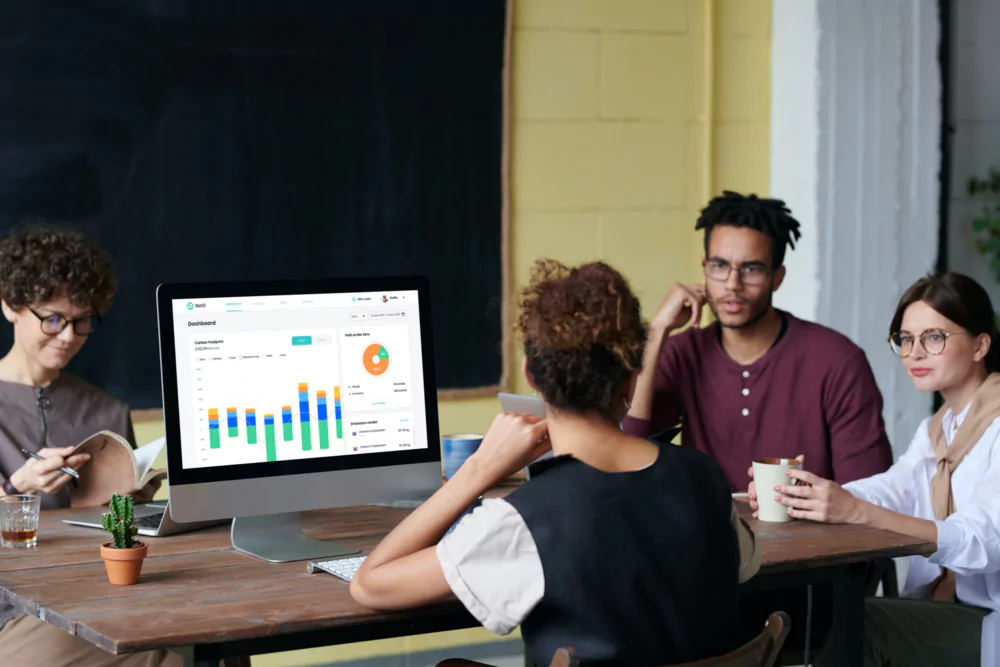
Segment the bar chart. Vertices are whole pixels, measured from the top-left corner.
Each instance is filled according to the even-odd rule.
[[[313,424],[311,405],[315,403],[316,409],[315,427],[318,433],[318,445],[320,450],[329,450],[331,446],[327,390],[317,390],[311,396],[308,382],[301,382],[297,384],[298,409],[295,413],[290,406],[282,406],[282,444],[291,444],[299,447],[305,453],[313,450]],[[239,409],[235,407],[226,407],[228,435],[225,445],[232,447],[240,443],[230,441],[242,441],[240,434],[241,426],[245,429],[245,445],[258,445],[256,407],[245,407],[242,425],[239,418]],[[266,413],[264,417],[265,433],[265,461],[277,461],[278,444],[275,434],[274,413]],[[221,449],[224,443],[219,435],[218,408],[208,408],[210,449]],[[340,387],[335,385],[332,389],[334,396],[335,439],[343,440],[342,414],[340,407]],[[299,438],[296,442],[293,421],[297,419],[299,426]]]
[[[315,330],[301,335],[296,332],[243,333],[231,334],[211,340],[211,349],[198,350],[193,359],[192,372],[199,465],[206,466],[278,461],[342,455],[352,451],[344,442],[339,353],[334,331]]]

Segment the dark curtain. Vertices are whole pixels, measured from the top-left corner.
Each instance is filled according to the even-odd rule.
[[[81,226],[113,254],[122,288],[108,317],[74,362],[72,370],[140,408],[161,404],[154,292],[160,282],[421,274],[431,278],[438,381],[441,388],[469,388],[495,384],[501,376],[501,174],[504,1],[302,0],[2,0],[0,10],[0,229],[7,229],[25,216],[42,215]],[[0,345],[10,345],[10,331],[4,328]]]

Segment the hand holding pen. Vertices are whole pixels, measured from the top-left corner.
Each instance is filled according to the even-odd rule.
[[[90,454],[72,454],[74,446],[59,448],[45,448],[36,453],[22,448],[22,452],[28,459],[25,464],[11,475],[10,482],[20,493],[55,493],[72,479],[74,483],[80,478],[77,470],[90,460]]]

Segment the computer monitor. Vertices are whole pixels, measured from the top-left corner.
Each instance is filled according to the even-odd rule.
[[[442,485],[428,282],[424,277],[396,277],[313,281],[165,284],[157,288],[158,319],[171,518],[183,522],[233,517],[232,540],[235,549],[274,562],[337,556],[357,551],[334,542],[309,539],[298,524],[300,511],[425,498]]]

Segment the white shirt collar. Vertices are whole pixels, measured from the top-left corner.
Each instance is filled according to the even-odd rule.
[[[949,407],[942,419],[942,425],[947,444],[950,445],[956,432],[963,422],[971,407],[971,401],[956,418],[953,414],[953,412]]]

